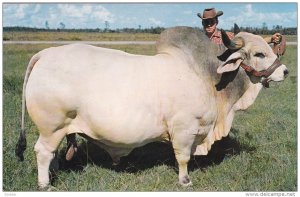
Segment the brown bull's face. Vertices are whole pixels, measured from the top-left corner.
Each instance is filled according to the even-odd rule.
[[[244,32],[240,32],[242,33],[237,34],[234,40],[230,41],[230,39],[223,43],[233,52],[218,69],[217,72],[221,74],[221,73],[233,71],[237,69],[241,66],[248,72],[256,77],[259,77],[265,83],[272,81],[282,81],[287,77],[288,71],[286,66],[280,63],[276,56],[273,52],[271,48],[262,37]]]

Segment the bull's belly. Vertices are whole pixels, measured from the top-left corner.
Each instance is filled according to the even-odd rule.
[[[131,108],[116,106],[113,109],[108,106],[95,106],[91,108],[85,108],[85,111],[81,111],[75,119],[71,123],[69,126],[69,133],[82,133],[90,137],[94,140],[113,148],[133,148],[141,146],[154,141],[161,141],[166,139],[167,135],[167,127],[162,117],[153,112],[141,109]]]

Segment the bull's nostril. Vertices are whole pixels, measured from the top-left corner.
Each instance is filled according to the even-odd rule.
[[[289,72],[287,69],[285,70],[284,71],[284,75],[287,76]]]

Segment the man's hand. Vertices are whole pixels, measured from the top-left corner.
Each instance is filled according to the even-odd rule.
[[[276,34],[272,35],[271,42],[275,44],[279,44],[281,41],[282,35],[279,33],[274,33]]]

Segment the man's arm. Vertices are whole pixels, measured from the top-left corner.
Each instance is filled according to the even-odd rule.
[[[275,33],[274,35],[267,37],[264,38],[265,41],[270,44],[270,43],[279,44],[281,39],[281,34],[279,33]]]

